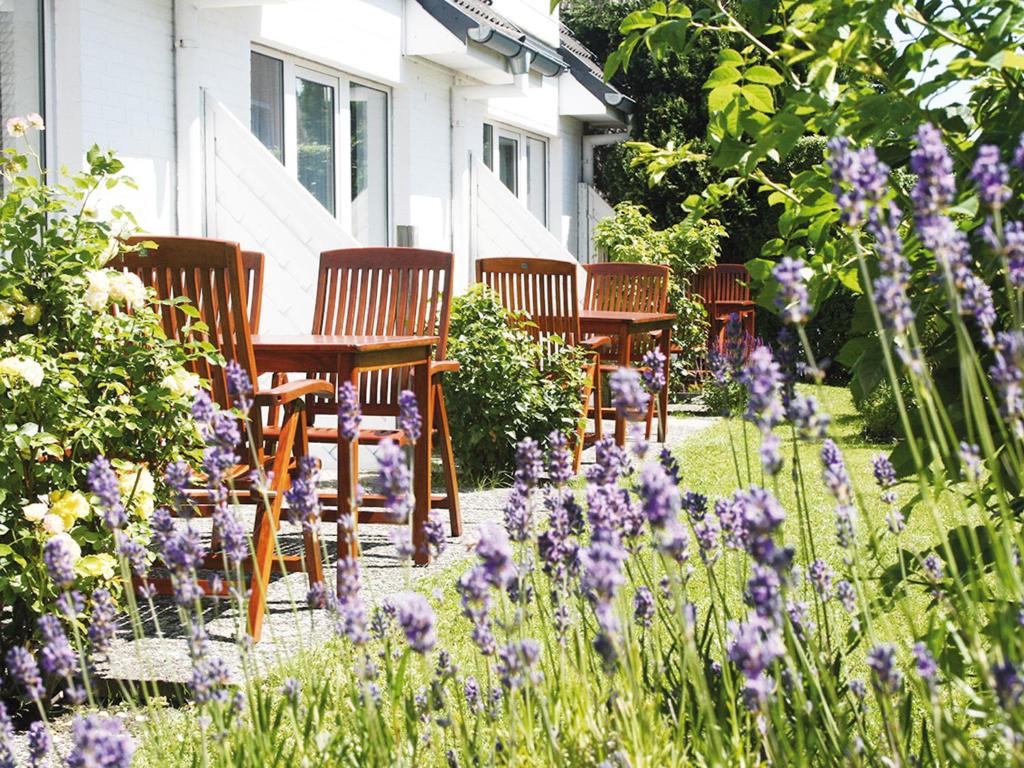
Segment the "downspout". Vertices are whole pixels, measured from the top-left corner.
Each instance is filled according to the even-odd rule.
[[[176,229],[179,234],[207,235],[204,200],[202,134],[202,109],[198,65],[199,13],[192,0],[174,0],[173,11],[174,63],[173,67],[174,87],[176,192]]]
[[[594,149],[599,146],[607,146],[627,141],[630,137],[631,127],[631,117],[630,123],[625,130],[612,133],[596,134],[590,134],[582,136],[582,181],[586,184],[592,186],[594,182]]]

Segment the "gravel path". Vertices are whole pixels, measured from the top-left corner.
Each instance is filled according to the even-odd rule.
[[[110,661],[96,669],[101,683],[115,701],[125,685],[150,684],[171,700],[181,699],[190,676],[187,635],[177,619],[173,604],[167,599],[157,599],[155,620],[148,614],[143,639],[134,639],[127,624],[115,644]],[[502,509],[510,489],[498,488],[461,493],[464,536],[450,539],[445,551],[426,568],[406,568],[398,559],[385,526],[361,526],[359,533],[362,550],[362,595],[370,606],[405,588],[408,578],[414,585],[468,557],[482,524],[489,522],[502,523]],[[334,632],[325,610],[310,611],[305,604],[307,581],[303,573],[275,577],[270,584],[263,639],[254,647],[257,662],[265,665],[293,655],[298,649],[321,643]],[[224,658],[233,676],[240,676],[239,650],[235,641],[242,618],[231,601],[204,601],[205,621],[211,640],[211,652]],[[675,414],[669,419],[668,446],[673,449],[716,422],[718,418]],[[301,551],[301,533],[297,527],[284,523],[280,537],[283,552]],[[54,722],[54,739],[59,744],[68,742],[70,723],[66,716]],[[325,541],[332,563],[337,549],[333,525],[326,525]],[[583,453],[583,469],[594,461],[593,447]],[[209,520],[196,522],[208,537]],[[23,732],[15,738],[19,749],[24,749]],[[251,520],[252,511],[243,509],[242,514]],[[331,572],[326,581],[333,583]]]

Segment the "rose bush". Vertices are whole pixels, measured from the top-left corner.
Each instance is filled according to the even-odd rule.
[[[0,202],[0,555],[0,646],[10,646],[34,631],[34,618],[50,606],[56,594],[44,570],[43,547],[50,538],[63,536],[75,558],[75,573],[84,591],[118,576],[112,537],[99,520],[84,479],[89,462],[100,452],[112,458],[132,514],[132,527],[144,534],[147,517],[161,491],[154,479],[167,461],[185,457],[198,443],[188,406],[198,380],[182,367],[192,355],[210,353],[202,341],[187,350],[167,339],[139,278],[104,267],[120,247],[117,239],[136,228],[130,214],[116,207],[104,218],[91,206],[98,191],[131,182],[118,175],[123,164],[94,146],[87,154],[87,170],[58,184],[46,185],[36,157],[9,147],[2,156],[4,196]],[[13,137],[42,127],[36,115],[7,126]]]

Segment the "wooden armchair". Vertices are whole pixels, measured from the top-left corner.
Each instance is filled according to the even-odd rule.
[[[587,276],[583,307],[589,310],[663,313],[667,312],[670,271],[669,266],[638,263],[611,262],[585,265]],[[644,355],[654,347],[661,332],[656,332],[645,338],[640,336],[630,338],[628,353],[632,366],[639,368]],[[619,352],[617,339],[601,350],[600,372],[607,374],[618,369]],[[655,404],[658,398],[651,396],[646,419],[646,438],[650,440]],[[614,408],[604,407],[600,414],[594,412],[595,420],[615,416]]]
[[[586,384],[582,393],[581,417],[586,417],[593,392],[595,414],[602,413],[599,372],[600,350],[611,342],[607,337],[582,337],[580,328],[576,265],[570,262],[539,258],[501,257],[478,259],[476,263],[476,278],[496,292],[506,309],[527,315],[533,324],[524,326],[549,354],[562,344],[584,347],[589,352],[586,370]],[[587,436],[583,418],[575,439],[574,471],[578,471],[584,442],[589,437],[600,439],[602,432],[601,418],[596,418],[594,435]]]
[[[244,433],[237,452],[242,462],[230,471],[236,491],[241,495],[248,493],[250,501],[261,510],[253,542],[254,556],[247,559],[243,566],[251,575],[247,625],[254,642],[260,639],[266,607],[266,593],[275,554],[275,542],[284,494],[290,483],[290,468],[308,451],[305,397],[332,394],[334,385],[324,380],[302,380],[254,392],[250,421],[256,458]],[[197,238],[147,236],[128,241],[131,246],[149,240],[158,245],[154,251],[122,253],[110,266],[134,273],[163,300],[187,297],[209,329],[205,335],[227,361],[236,361],[256,384],[256,369],[250,331],[251,305],[244,286],[242,254],[237,243]],[[209,384],[212,399],[223,409],[233,407],[224,368],[199,358],[190,364],[191,371]],[[175,304],[159,305],[164,331],[169,338],[185,341],[189,319]],[[283,418],[278,432],[277,451],[269,455],[264,448],[261,408],[279,408]],[[305,567],[311,584],[323,580],[319,544],[313,533],[304,533]],[[263,510],[262,494],[256,493],[248,477],[256,465],[272,473],[269,491],[270,509]],[[201,515],[211,513],[209,491],[197,486],[189,494]],[[280,556],[280,560],[288,571],[300,571],[304,564],[299,556]],[[200,581],[206,595],[228,595],[226,585],[217,593],[211,580]],[[210,554],[203,567],[220,568],[224,561],[220,554]],[[168,579],[152,579],[158,592],[169,593],[172,588]]]

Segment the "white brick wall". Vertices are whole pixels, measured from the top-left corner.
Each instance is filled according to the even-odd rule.
[[[138,192],[122,188],[115,195],[107,194],[101,202],[124,204],[135,214],[143,228],[153,232],[173,232],[175,228],[175,140],[172,0],[81,0],[81,125],[83,150],[95,143],[115,150],[126,166],[125,173],[133,177],[139,186]]]

